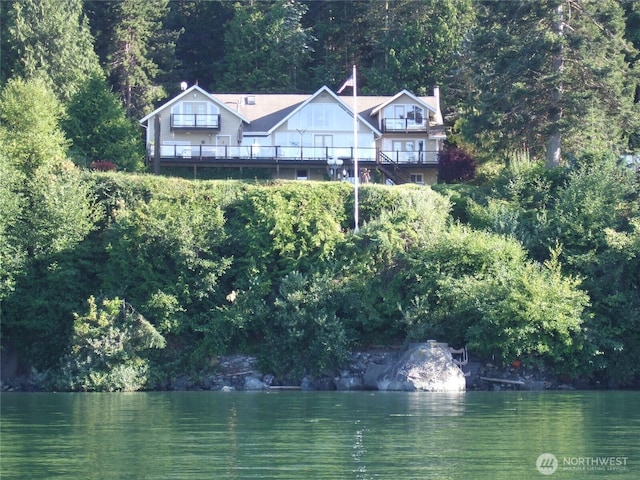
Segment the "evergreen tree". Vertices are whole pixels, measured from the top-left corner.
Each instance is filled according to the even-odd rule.
[[[317,39],[316,47],[311,51],[307,69],[310,73],[308,91],[312,91],[322,85],[334,86],[338,88],[352,70],[352,64],[361,65],[366,41],[364,23],[368,6],[363,2],[320,2],[311,0],[307,2],[308,10],[303,19],[303,25],[311,30]]]
[[[171,93],[177,93],[180,82],[197,83],[207,90],[213,91],[217,90],[224,73],[224,66],[223,61],[225,53],[225,26],[233,15],[233,4],[230,2],[197,0],[189,2],[172,2],[167,20],[167,28],[171,31],[181,32],[176,42],[175,53],[178,62],[175,69],[167,74],[165,88]]]
[[[17,0],[2,8],[5,14],[3,30],[6,39],[3,43],[2,65],[3,75],[6,79],[14,77],[32,78],[38,76],[43,77],[61,101],[66,101],[75,93],[86,77],[100,70],[98,59],[93,50],[93,39],[90,32],[87,20],[82,11],[82,0]]]
[[[96,7],[95,11],[103,14],[110,21],[106,22],[104,18],[97,21],[96,29],[100,31],[100,50],[105,59],[110,82],[121,94],[128,117],[139,118],[151,110],[155,101],[165,96],[164,88],[155,83],[162,71],[161,65],[171,69],[173,65],[176,34],[163,29],[162,23],[168,12],[168,0],[123,0]]]
[[[63,127],[73,145],[71,151],[80,163],[87,165],[91,162],[100,160],[113,162],[120,169],[133,171],[142,169],[143,150],[137,125],[126,117],[124,107],[117,96],[111,92],[102,76],[96,75],[86,81],[80,90],[73,97],[67,107],[67,116],[63,123]]]
[[[635,52],[628,55],[627,59],[633,70],[631,77],[635,79],[635,89],[634,100],[636,117],[630,124],[629,133],[629,149],[636,152],[640,151],[640,118],[640,114],[638,106],[640,103],[640,0],[632,0],[624,3],[626,18],[626,39],[633,44],[635,48]]]
[[[446,75],[456,68],[465,35],[474,22],[474,10],[470,0],[432,0],[426,1],[404,0],[387,0],[383,2],[368,2],[368,11],[365,17],[364,27],[367,42],[364,52],[363,76],[367,78],[367,89],[378,94],[394,94],[403,87],[419,95],[428,95],[433,86],[445,83]]]
[[[296,1],[276,0],[265,2],[236,3],[234,17],[229,23],[225,36],[225,56],[226,72],[222,89],[273,92],[289,92],[299,90],[298,77],[302,75],[312,47],[313,39],[308,31],[302,27],[301,20],[306,10],[306,6]]]
[[[612,0],[599,1],[589,0],[576,1],[558,0],[533,1],[520,0],[512,2],[482,2],[479,7],[479,24],[473,37],[467,59],[474,87],[468,100],[468,114],[465,120],[464,133],[482,146],[508,150],[527,149],[536,157],[546,156],[548,166],[558,165],[562,148],[573,153],[581,151],[584,147],[615,148],[621,146],[629,134],[629,119],[634,118],[631,73],[624,56],[634,49],[624,38],[624,17],[620,4]]]

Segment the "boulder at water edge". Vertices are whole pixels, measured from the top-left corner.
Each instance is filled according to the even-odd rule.
[[[412,346],[393,364],[386,366],[371,364],[365,374],[365,385],[379,389],[377,390],[398,391],[460,392],[465,390],[466,384],[464,375],[460,368],[454,363],[448,345],[431,342]],[[375,387],[371,384],[375,382]]]

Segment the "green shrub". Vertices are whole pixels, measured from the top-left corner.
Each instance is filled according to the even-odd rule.
[[[317,276],[306,278],[298,272],[292,272],[283,280],[278,297],[275,302],[273,314],[264,326],[264,343],[261,348],[261,361],[264,367],[280,375],[289,376],[298,381],[306,374],[333,373],[349,358],[348,341],[343,322],[336,315],[336,309],[333,300],[333,281],[328,277]]]
[[[409,340],[423,341],[429,338],[438,338],[456,345],[467,344],[477,354],[509,362],[519,357],[537,358],[541,362],[568,373],[577,374],[584,341],[581,325],[587,317],[588,297],[579,287],[580,281],[562,274],[556,260],[542,266],[526,259],[526,253],[515,240],[462,228],[453,229],[442,235],[430,249],[408,253],[407,267],[391,284],[392,288],[399,289],[403,286],[406,293],[405,300],[399,304]]]
[[[446,294],[454,298],[460,313],[467,315],[470,323],[466,336],[471,349],[486,357],[494,355],[507,364],[518,358],[526,358],[552,366],[556,372],[574,375],[584,372],[581,351],[585,343],[581,330],[589,303],[587,294],[578,289],[579,282],[569,277],[563,277],[558,269],[528,263],[515,270],[505,270],[488,278],[481,279],[469,277],[453,281]]]
[[[88,301],[88,312],[82,315],[74,314],[74,324],[69,353],[63,358],[59,369],[52,374],[52,384],[55,389],[77,391],[135,391],[146,387],[149,373],[149,362],[143,355],[146,350],[154,348],[164,348],[166,344],[164,339],[153,326],[129,305],[117,298],[102,300],[99,304],[91,296]]]
[[[474,352],[508,361],[517,356],[553,365],[555,369],[577,375],[582,367],[619,384],[631,383],[638,370],[625,359],[636,359],[639,304],[637,300],[637,196],[625,175],[611,166],[600,173],[588,161],[569,170],[546,171],[526,163],[501,176],[490,190],[470,186],[438,187],[444,196],[427,187],[364,185],[360,191],[361,229],[352,235],[354,187],[344,182],[279,182],[191,181],[154,176],[107,173],[63,174],[47,185],[70,208],[56,213],[53,195],[37,210],[43,218],[31,219],[35,231],[17,235],[13,226],[24,209],[25,196],[11,196],[16,182],[0,182],[0,196],[21,201],[0,205],[8,215],[0,221],[0,253],[6,258],[19,251],[15,265],[3,264],[3,328],[37,368],[51,367],[63,355],[65,367],[57,369],[57,389],[146,389],[151,374],[203,370],[212,356],[230,351],[259,352],[264,367],[283,376],[326,373],[342,366],[351,348],[435,338],[456,345],[469,344]],[[97,357],[71,355],[65,348],[82,342],[77,318],[100,317],[100,312],[75,317],[85,299],[98,292],[109,298],[126,298],[167,342],[167,349],[147,349],[100,364]],[[90,336],[104,342],[85,342],[85,353],[118,342],[96,326]],[[465,219],[475,227],[461,226],[450,217],[451,199],[457,204],[455,220]],[[602,193],[608,186],[602,175],[612,178],[612,200]],[[575,206],[592,188],[598,191],[593,200]],[[550,263],[548,245],[560,245]],[[589,224],[597,225],[591,236],[583,235]],[[93,309],[107,314],[112,307],[99,305]],[[24,240],[37,247],[28,255]],[[76,196],[82,203],[70,205]]]

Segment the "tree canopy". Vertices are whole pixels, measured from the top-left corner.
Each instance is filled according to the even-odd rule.
[[[481,145],[504,150],[529,150],[534,158],[546,154],[548,166],[557,166],[560,160],[562,143],[565,151],[575,153],[585,149],[602,148],[624,148],[632,134],[639,128],[638,104],[634,102],[634,92],[637,82],[628,63],[628,55],[635,55],[633,45],[625,36],[625,16],[621,3],[614,1],[550,1],[484,2],[478,3],[478,23],[471,37],[467,66],[471,80],[467,111],[462,132]]]
[[[93,38],[90,32],[88,21],[82,10],[83,0],[20,0],[12,2],[3,2],[3,39],[2,62],[3,80],[19,77],[27,78],[42,77],[61,101],[68,101],[78,89],[86,77],[101,70],[93,46]]]
[[[85,81],[69,103],[67,107],[67,114],[62,123],[64,129],[73,146],[71,152],[76,162],[81,165],[88,166],[95,161],[106,161],[111,162],[121,169],[130,171],[141,170],[143,160],[143,150],[138,131],[139,127],[126,116],[125,108],[117,95],[110,91],[108,84],[103,77],[96,74]]]
[[[223,81],[219,88],[236,91],[277,92],[295,91],[299,89],[300,76],[304,77],[304,68],[307,64],[313,45],[313,38],[300,22],[307,9],[302,3],[283,0],[267,1],[246,4],[236,3],[234,7],[234,15],[227,25],[225,33],[225,58],[226,70]]]
[[[211,354],[234,348],[258,349],[265,366],[295,370],[294,375],[338,367],[355,345],[442,337],[508,363],[516,356],[615,385],[630,385],[640,377],[638,245],[640,196],[637,173],[620,161],[620,153],[640,149],[639,0],[518,0],[506,2],[460,0],[306,1],[30,0],[0,2],[0,253],[0,327],[35,366],[55,370],[63,388],[124,389],[149,386],[151,371],[167,375],[179,367],[205,368]],[[458,183],[433,187],[368,185],[361,191],[362,230],[352,235],[353,187],[346,182],[280,183],[203,182],[81,170],[93,160],[113,161],[121,170],[134,171],[140,164],[140,132],[134,122],[179,89],[179,82],[198,83],[212,91],[307,92],[340,85],[356,63],[362,94],[386,95],[406,88],[421,96],[440,83],[450,140],[455,144],[443,154],[442,179]],[[79,356],[100,343],[109,361],[80,361]]]
[[[52,93],[44,79],[38,78],[26,81],[18,77],[10,80],[0,92],[0,153],[3,159],[26,176],[34,175],[38,168],[49,164],[62,162],[65,158],[69,143],[60,127],[60,120],[63,113],[63,106]]]

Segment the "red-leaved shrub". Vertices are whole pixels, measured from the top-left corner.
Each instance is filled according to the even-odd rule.
[[[118,168],[117,167],[113,162],[102,160],[98,160],[91,162],[91,169],[98,171],[114,171]]]
[[[448,183],[464,182],[475,178],[476,170],[475,160],[465,151],[457,147],[447,147],[440,153],[439,162],[439,180]]]

